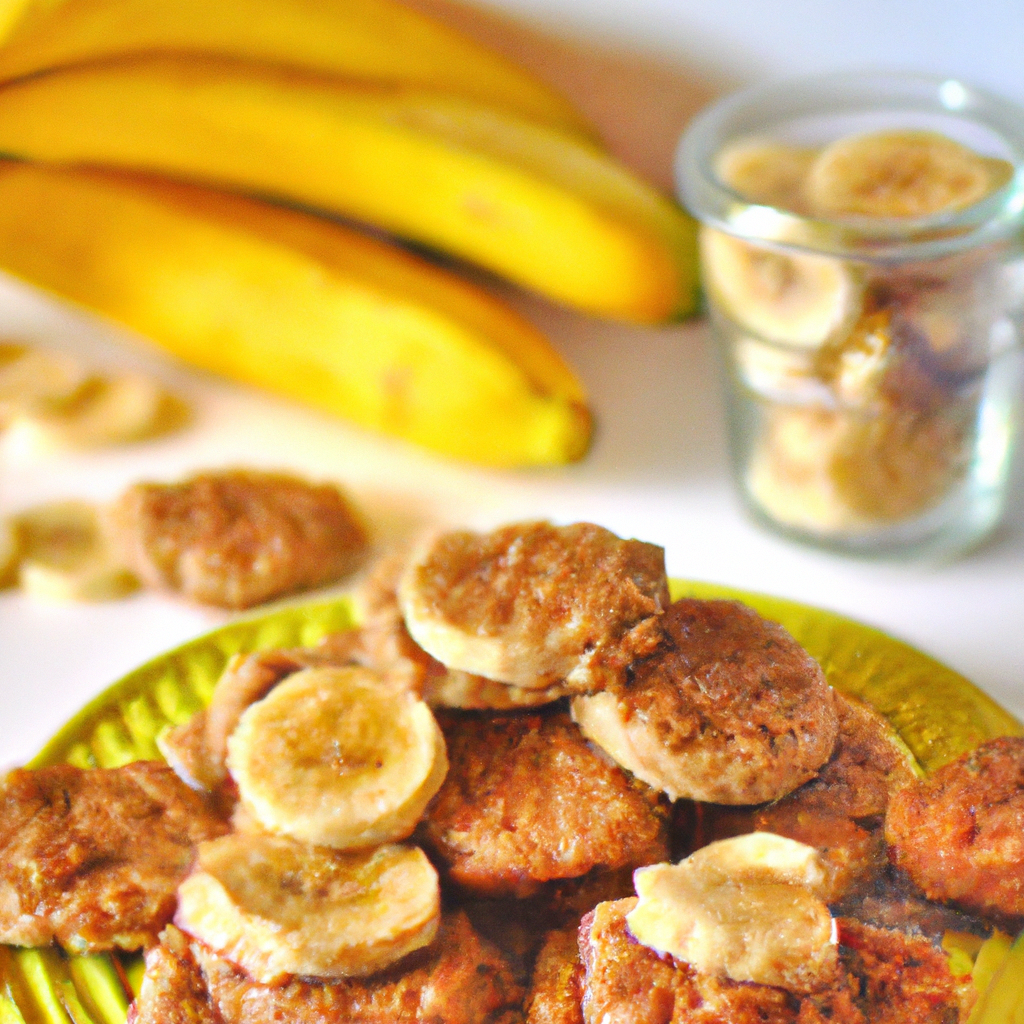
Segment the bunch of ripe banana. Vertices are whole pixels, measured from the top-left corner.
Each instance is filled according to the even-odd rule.
[[[612,161],[568,103],[508,60],[394,0],[129,0],[0,0],[0,153],[17,160],[0,161],[0,267],[124,322],[193,364],[263,386],[454,456],[500,466],[560,462],[583,456],[592,426],[581,384],[538,331],[503,303],[441,267],[340,226],[334,217],[356,220],[478,266],[590,314],[654,323],[689,311],[695,288],[692,225],[673,204]]]

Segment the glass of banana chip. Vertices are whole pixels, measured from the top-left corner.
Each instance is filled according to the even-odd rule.
[[[740,492],[756,519],[795,538],[851,553],[875,556],[953,556],[978,542],[1000,519],[1022,393],[1024,305],[1024,109],[950,79],[884,74],[825,75],[741,92],[718,103],[695,120],[681,141],[676,169],[681,198],[700,221],[700,255],[705,294],[723,365],[734,468]]]

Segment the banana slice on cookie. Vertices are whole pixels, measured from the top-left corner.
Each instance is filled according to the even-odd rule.
[[[100,511],[95,505],[84,501],[70,500],[40,505],[14,517],[11,523],[17,538],[20,558],[18,576],[22,589],[34,596],[53,601],[97,601],[117,599],[137,589],[139,582],[118,558],[109,540]]]
[[[388,844],[366,852],[340,852],[258,832],[238,832],[199,845],[196,869],[179,887],[175,924],[246,970],[258,983],[275,984],[292,975],[334,979],[372,974],[431,942],[436,933],[441,912],[438,875],[420,848]]]
[[[826,873],[817,849],[775,834],[757,832],[709,844],[675,865],[659,864],[639,869],[633,874],[639,902],[626,918],[631,934],[642,944],[690,964],[703,973],[801,992],[815,989],[834,975],[838,961],[835,925],[824,901]]]
[[[341,668],[313,668],[294,673],[245,711],[228,741],[227,768],[237,784],[242,805],[265,829],[292,836],[308,843],[344,849],[364,848],[407,837],[446,776],[447,760],[443,735],[426,703],[367,668],[352,666]]]
[[[804,212],[803,185],[808,172],[818,153],[817,149],[792,145],[768,139],[750,138],[737,140],[722,149],[715,160],[715,170],[718,177],[738,194],[748,201],[771,206],[797,213]]]
[[[862,307],[863,285],[860,273],[841,261],[827,256],[780,252],[736,238],[712,228],[702,227],[700,234],[700,247],[705,286],[712,300],[724,315],[756,339],[801,349],[812,349],[845,332],[856,320]]]
[[[898,130],[873,132],[840,139],[824,149],[808,170],[805,188],[812,211],[819,216],[855,216],[873,218],[918,218],[967,208],[1007,182],[1011,166],[1004,161],[987,158],[937,132],[922,130]]]

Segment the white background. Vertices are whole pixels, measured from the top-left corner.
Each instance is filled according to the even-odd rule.
[[[518,518],[588,519],[666,547],[669,573],[780,594],[847,613],[908,640],[967,675],[1019,714],[1024,713],[1024,467],[1018,457],[1007,521],[987,545],[950,567],[887,565],[845,560],[778,540],[747,523],[735,502],[727,474],[721,409],[705,328],[700,322],[662,330],[624,328],[571,316],[524,297],[515,300],[543,326],[582,375],[600,420],[597,442],[586,462],[566,469],[505,473],[468,469],[363,433],[294,406],[185,370],[139,348],[124,334],[0,278],[0,335],[12,334],[77,351],[99,364],[145,364],[194,403],[197,423],[182,435],[129,448],[25,464],[9,454],[0,460],[0,514],[17,510],[38,501],[75,495],[105,500],[139,478],[173,479],[194,468],[240,464],[292,469],[345,483],[374,520],[381,541],[403,536],[428,520],[485,527]],[[617,43],[629,42],[702,71],[711,81],[745,82],[803,72],[878,65],[954,74],[1024,101],[1024,11],[1011,3],[775,2],[632,0],[506,0],[502,6],[567,31]],[[102,606],[44,606],[13,592],[0,595],[0,765],[26,760],[58,725],[99,689],[147,658],[224,620],[223,616],[152,594]]]

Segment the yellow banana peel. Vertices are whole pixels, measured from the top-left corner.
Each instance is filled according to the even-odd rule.
[[[696,298],[696,264],[693,223],[677,207],[584,140],[478,104],[448,96],[317,79],[277,69],[179,57],[157,57],[63,70],[6,85],[0,91],[0,152],[43,161],[96,164],[151,171],[270,196],[360,220],[472,262],[553,299],[595,314],[641,322],[656,322],[691,312]]]
[[[422,87],[469,98],[546,123],[590,135],[592,129],[566,99],[509,60],[442,23],[392,0],[115,0],[0,0],[0,80],[12,79],[63,66],[127,55],[193,52],[299,67],[330,75]]]
[[[588,447],[591,425],[581,384],[541,334],[514,311],[480,289],[416,257],[328,221],[259,202],[164,181],[100,171],[75,171],[0,161],[0,267],[130,326],[189,363],[299,400],[454,457],[499,467],[559,463],[580,459]]]

